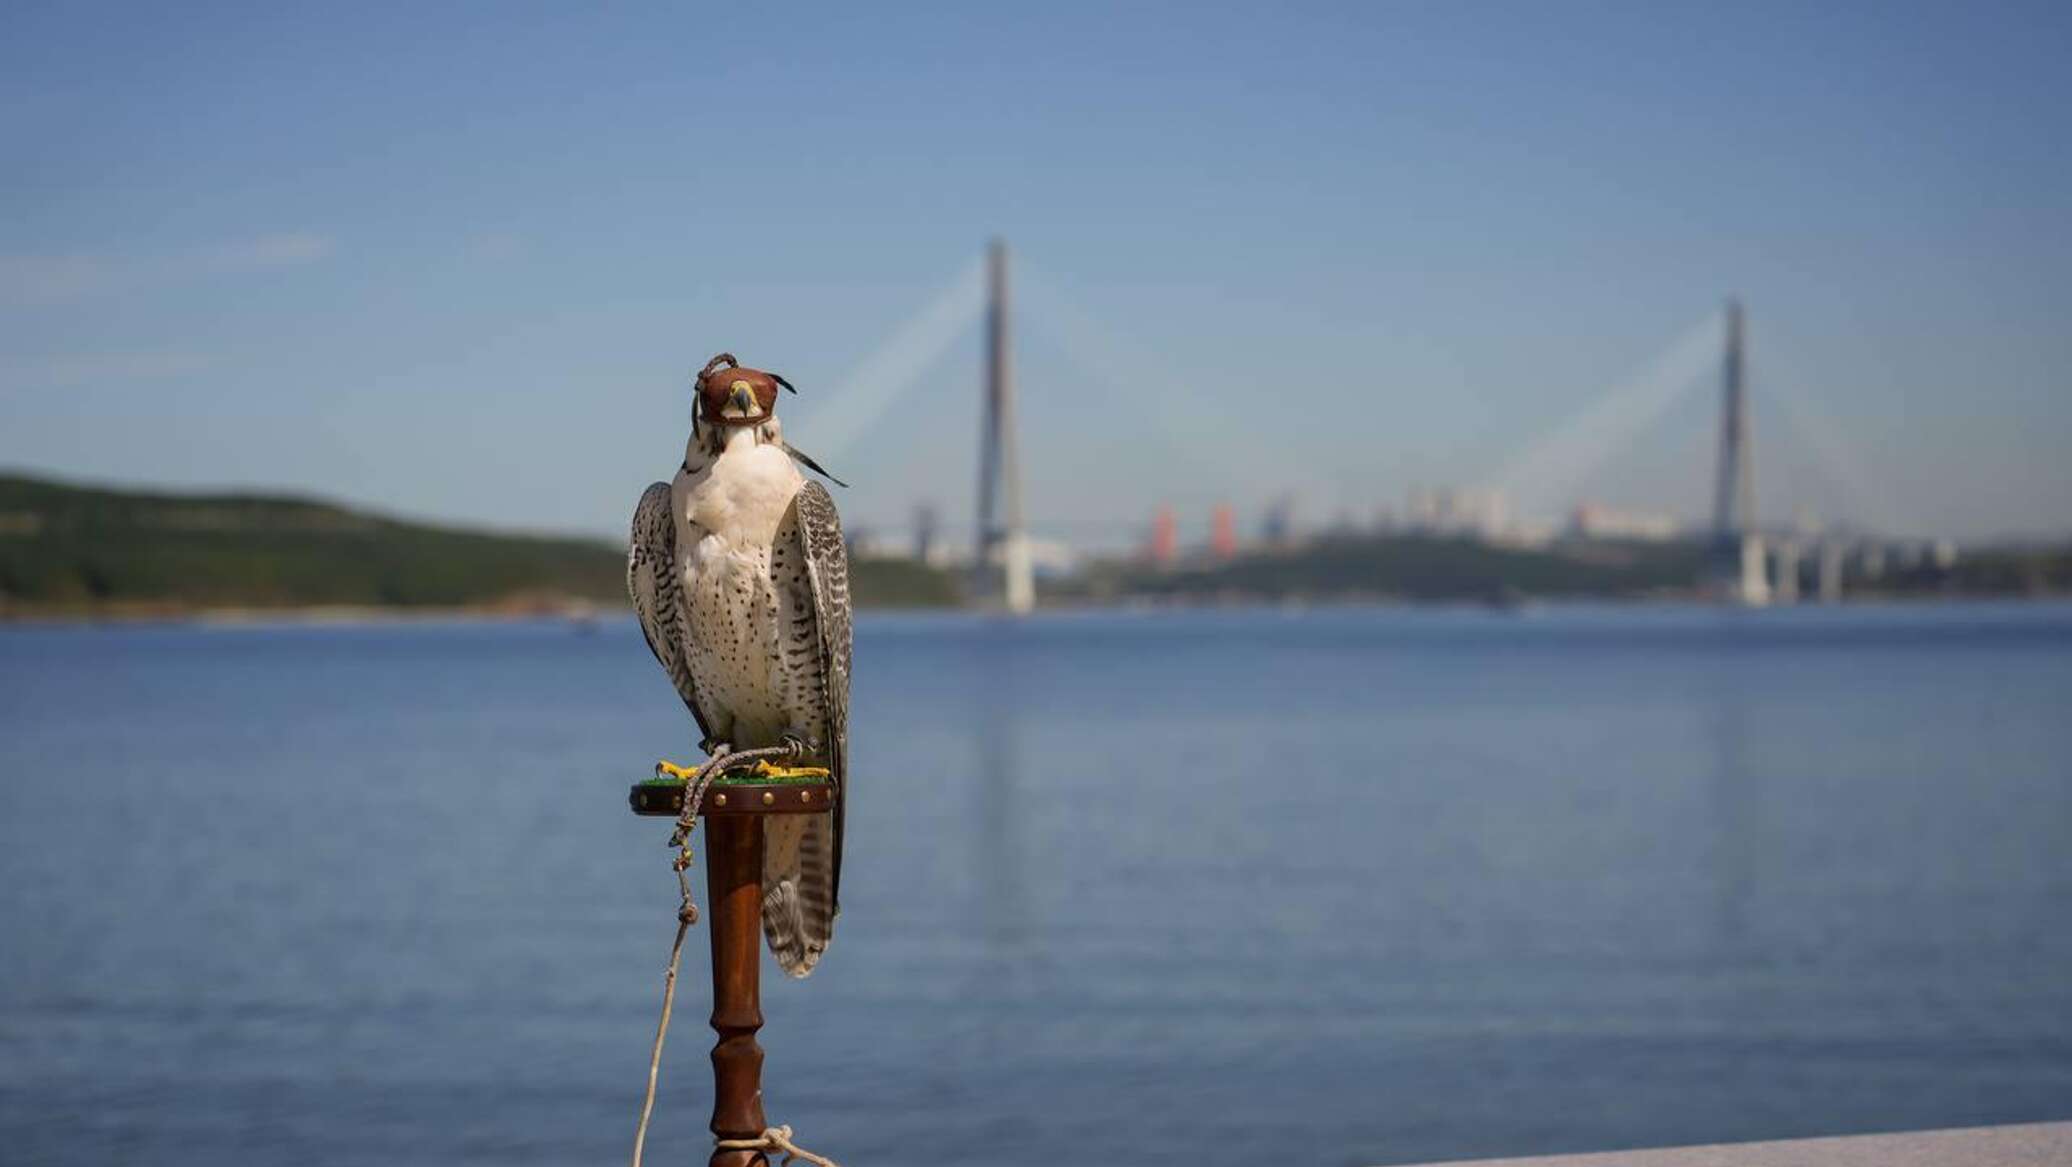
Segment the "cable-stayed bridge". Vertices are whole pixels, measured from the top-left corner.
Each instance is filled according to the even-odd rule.
[[[1711,488],[1710,567],[1699,585],[1706,594],[1737,603],[1791,602],[1808,593],[1832,600],[1843,594],[1845,568],[1875,576],[1885,556],[1886,541],[1864,534],[1812,531],[1805,522],[1760,521],[1756,511],[1749,329],[1741,303],[1732,300],[1679,334],[1650,362],[1534,437],[1486,478],[1490,494],[1563,505],[1580,498],[1587,479],[1650,437],[1649,428],[1699,386],[1717,386],[1719,409]],[[982,257],[960,270],[860,364],[808,419],[817,452],[833,461],[880,422],[946,353],[980,324],[985,343],[980,373],[979,471],[970,542],[974,592],[1011,611],[1025,611],[1035,603],[1034,572],[1022,468],[1074,452],[1022,449],[1012,339],[1016,325],[1006,243],[995,240]],[[1157,358],[1134,352],[1107,327],[1045,283],[1040,329],[1080,375],[1140,404],[1172,446],[1219,452],[1245,449],[1247,433],[1162,375]],[[1810,422],[1816,410],[1790,407],[1781,393],[1760,399],[1773,420],[1818,460],[1824,476],[1842,486],[1859,517],[1875,518],[1857,461],[1846,456],[1843,444]],[[1094,537],[1141,534],[1148,507],[1134,514],[1086,523],[1044,521],[1044,529]],[[932,533],[958,528],[927,508],[917,524]],[[1516,540],[1543,539],[1556,528],[1544,523],[1511,531]],[[1158,530],[1164,543],[1172,540],[1169,512],[1162,511]],[[1228,508],[1219,508],[1218,541],[1228,540]]]

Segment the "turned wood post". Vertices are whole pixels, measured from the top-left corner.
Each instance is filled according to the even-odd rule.
[[[723,780],[714,783],[699,810],[705,824],[705,856],[713,989],[711,1025],[719,1037],[711,1053],[715,1091],[710,1128],[716,1140],[757,1139],[767,1127],[761,1092],[762,1051],[756,1036],[763,1023],[759,998],[759,972],[763,943],[761,919],[764,816],[824,813],[840,795],[829,779]],[[681,815],[685,786],[680,782],[649,781],[632,786],[629,803],[635,814],[671,818]],[[768,1167],[768,1157],[760,1151],[714,1149],[708,1167]]]
[[[759,1001],[763,840],[760,817],[721,815],[705,819],[712,972],[714,995],[710,1024],[719,1037],[711,1052],[715,1089],[710,1129],[716,1139],[754,1139],[766,1128],[761,1092],[762,1051],[756,1036],[763,1022]],[[768,1160],[760,1151],[714,1150],[709,1167],[766,1167]]]

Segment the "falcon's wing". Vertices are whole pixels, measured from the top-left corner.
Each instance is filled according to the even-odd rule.
[[[711,738],[709,723],[697,704],[696,688],[685,657],[683,605],[676,572],[675,529],[670,485],[658,481],[645,489],[634,514],[628,556],[628,589],[647,643],[698,723],[702,737]]]
[[[828,763],[838,794],[833,814],[833,883],[830,904],[838,912],[843,842],[843,824],[849,793],[846,764],[852,639],[852,627],[847,556],[837,509],[827,490],[818,481],[807,480],[794,497],[799,534],[808,569],[816,618],[829,739],[827,746]]]

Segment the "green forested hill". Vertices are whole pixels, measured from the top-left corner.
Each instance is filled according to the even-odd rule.
[[[1166,571],[1137,569],[1100,584],[1118,593],[1190,599],[1229,597],[1256,599],[1386,598],[1412,600],[1505,600],[1529,597],[1603,596],[1632,597],[1689,590],[1699,576],[1705,549],[1697,543],[1580,543],[1528,549],[1498,546],[1465,538],[1405,535],[1330,537],[1295,549],[1258,551],[1222,563],[1197,565]]]
[[[601,541],[493,534],[402,522],[304,498],[253,494],[177,495],[84,487],[33,478],[0,475],[0,603],[14,609],[49,610],[320,606],[464,606],[583,600],[623,603],[623,552]]]
[[[500,607],[520,610],[578,601],[625,605],[623,548],[600,540],[501,534],[399,521],[312,499],[258,494],[186,495],[88,487],[0,473],[0,614],[167,612],[226,607]],[[947,579],[922,567],[864,561],[855,565],[858,603],[941,604],[956,599]]]
[[[1298,548],[1252,552],[1224,562],[1153,571],[1139,565],[1088,580],[1102,594],[1201,599],[1373,598],[1498,601],[1567,597],[1633,598],[1691,594],[1706,570],[1709,548],[1699,539],[1657,542],[1558,541],[1538,548],[1504,547],[1464,538],[1400,535],[1328,537]],[[1853,565],[1844,588],[1850,597],[2048,596],[2072,593],[2072,546],[2047,545],[1990,549],[1965,554],[1951,567],[1924,558],[1910,565],[1888,564],[1875,579],[1865,579]],[[1811,595],[1815,584],[1809,573],[1802,582],[1801,595]],[[1805,558],[1801,570],[1810,573],[1814,564]]]

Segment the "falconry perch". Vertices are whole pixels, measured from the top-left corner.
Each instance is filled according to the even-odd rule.
[[[797,464],[826,473],[784,441],[774,409],[779,388],[792,389],[781,376],[740,366],[730,354],[720,354],[697,377],[697,409],[682,465],[672,481],[648,486],[633,516],[627,584],[647,642],[695,719],[707,754],[794,744],[797,763],[826,767],[840,795],[827,813],[765,817],[762,923],[769,948],[789,975],[804,977],[829,945],[839,902],[851,649],[851,621],[846,554],[836,506],[824,486],[801,475]]]

